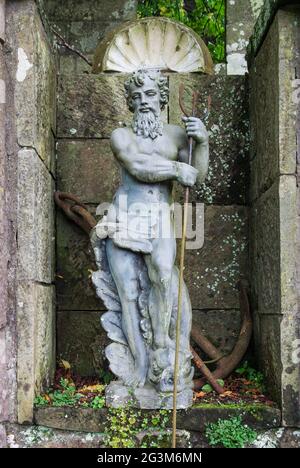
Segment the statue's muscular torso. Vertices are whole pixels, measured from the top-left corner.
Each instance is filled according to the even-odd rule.
[[[112,149],[117,160],[121,166],[122,176],[122,183],[114,197],[114,204],[118,205],[118,199],[120,195],[127,195],[127,200],[128,206],[135,202],[148,204],[153,203],[172,203],[172,195],[173,181],[176,180],[176,170],[170,163],[174,161],[186,161],[188,151],[186,133],[178,126],[165,124],[162,135],[157,136],[154,140],[136,135],[131,128],[122,128],[115,131],[112,136]],[[158,172],[162,170],[161,159],[165,160],[166,164],[165,171],[165,180],[156,180]],[[142,160],[139,160],[139,155],[142,155]],[[146,168],[149,162],[149,170]],[[117,148],[116,144],[114,140],[117,140]]]

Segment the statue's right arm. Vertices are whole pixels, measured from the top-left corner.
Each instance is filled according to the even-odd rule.
[[[111,137],[111,148],[115,157],[130,174],[140,181],[145,182],[158,182],[171,179],[175,180],[177,175],[177,169],[174,162],[167,160],[155,154],[150,156],[142,153],[138,153],[137,145],[132,140],[128,134],[128,130],[121,128],[113,131]]]
[[[151,155],[140,153],[139,154],[137,146],[130,137],[127,129],[119,128],[112,132],[110,143],[111,143],[111,148],[115,157],[130,174],[140,181],[149,183],[160,182],[167,180],[175,180],[181,181],[183,169],[181,163],[177,161],[171,161],[164,158],[155,153]],[[192,176],[188,177],[185,177],[184,184],[187,185],[193,185],[194,181]]]

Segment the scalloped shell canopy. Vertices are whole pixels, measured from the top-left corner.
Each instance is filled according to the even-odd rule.
[[[93,72],[114,71],[129,73],[141,68],[156,68],[167,71],[182,72],[199,72],[213,74],[213,62],[209,51],[202,39],[191,29],[176,21],[160,17],[149,17],[124,24],[115,30],[98,45],[94,58]]]

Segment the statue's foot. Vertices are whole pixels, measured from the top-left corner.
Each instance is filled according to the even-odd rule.
[[[134,373],[130,376],[124,381],[125,385],[131,387],[135,388],[138,387],[143,387],[145,384],[147,372],[146,366],[142,365],[138,366],[136,366]]]

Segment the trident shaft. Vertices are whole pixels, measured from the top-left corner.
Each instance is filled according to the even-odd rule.
[[[186,186],[184,197],[184,206],[183,223],[180,256],[179,282],[178,289],[178,308],[176,326],[176,343],[175,352],[174,375],[173,400],[173,413],[172,448],[176,448],[176,437],[177,415],[177,391],[179,360],[180,336],[180,328],[182,312],[182,300],[183,282],[184,262],[185,254],[186,236],[187,226],[188,208],[190,188]],[[181,110],[186,117],[188,117],[188,113],[185,109],[183,102],[184,85],[181,83],[179,90],[179,103]],[[195,117],[197,102],[199,98],[199,93],[195,91],[192,96],[192,111],[191,115]],[[192,165],[193,138],[189,136],[189,145],[188,164]],[[208,116],[211,102],[211,98],[209,95],[208,102],[208,109],[207,114]]]

